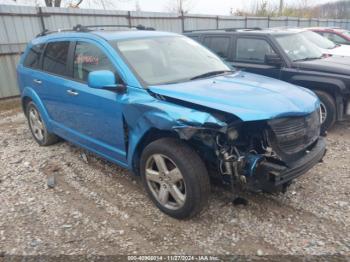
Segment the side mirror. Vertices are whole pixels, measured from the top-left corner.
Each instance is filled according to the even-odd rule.
[[[122,92],[125,91],[125,86],[122,84],[117,84],[115,75],[113,72],[106,70],[96,70],[98,71],[93,71],[88,74],[88,86],[92,88],[100,89],[104,89],[117,90],[118,92]]]
[[[265,64],[271,65],[274,66],[281,66],[282,64],[282,60],[278,54],[265,54]]]

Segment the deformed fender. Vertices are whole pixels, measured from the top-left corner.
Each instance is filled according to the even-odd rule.
[[[123,112],[125,120],[129,130],[128,139],[128,163],[129,167],[133,167],[133,159],[138,145],[146,133],[153,128],[163,131],[172,131],[177,132],[178,130],[182,130],[186,128],[201,128],[206,125],[215,126],[219,129],[225,127],[227,124],[214,117],[209,113],[196,110],[174,104],[160,100],[152,99],[149,101],[143,101],[139,103],[133,101],[133,103],[126,103]]]
[[[26,97],[30,98],[35,104],[40,113],[40,114],[44,121],[48,130],[48,131],[52,130],[52,127],[49,115],[44,105],[38,95],[33,88],[29,87],[25,87],[22,92],[21,97],[22,102],[24,101],[22,100]]]

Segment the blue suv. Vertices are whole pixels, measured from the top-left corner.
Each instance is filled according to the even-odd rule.
[[[233,71],[213,53],[193,40],[177,34],[147,30],[106,31],[79,26],[68,32],[45,32],[31,41],[21,58],[17,70],[23,108],[34,138],[41,146],[52,145],[62,138],[80,146],[141,176],[146,190],[153,202],[165,213],[176,218],[187,218],[199,213],[206,204],[210,190],[210,178],[217,179],[232,187],[233,192],[243,189],[272,192],[285,190],[293,179],[305,173],[322,159],[325,153],[325,141],[320,135],[320,102],[313,92],[294,85],[266,77],[239,71]]]

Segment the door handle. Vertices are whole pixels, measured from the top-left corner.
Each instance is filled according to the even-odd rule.
[[[42,81],[38,79],[34,79],[33,82],[37,84],[42,84]]]
[[[68,95],[73,96],[78,96],[79,94],[79,93],[73,90],[67,90]]]

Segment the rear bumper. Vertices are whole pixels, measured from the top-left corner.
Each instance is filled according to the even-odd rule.
[[[249,186],[253,191],[261,190],[269,192],[279,191],[292,180],[304,174],[319,162],[321,161],[326,152],[326,144],[324,138],[320,137],[317,142],[304,157],[290,164],[288,167],[269,162],[266,160],[261,162],[257,168],[255,173],[250,181]]]

